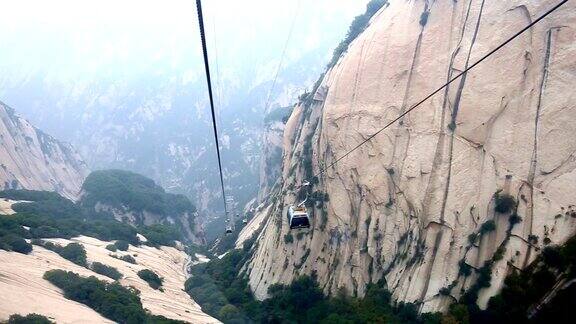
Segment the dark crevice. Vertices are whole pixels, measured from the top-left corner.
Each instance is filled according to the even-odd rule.
[[[401,178],[403,166],[397,167],[397,163],[403,165],[406,152],[410,142],[409,133],[404,123],[405,117],[402,117],[399,121],[395,131],[391,164],[389,168],[396,170],[398,173],[398,178]],[[409,95],[411,90],[415,67],[417,67],[425,26],[420,25],[420,30],[413,54],[403,98],[402,105],[399,112],[400,115],[404,113],[408,107],[408,103]],[[423,13],[429,12],[428,0],[426,2],[424,8]],[[405,154],[403,157],[396,156],[400,151]],[[400,138],[403,138],[403,143],[398,143]],[[400,145],[404,149],[398,149]]]
[[[547,33],[546,46],[543,69],[542,70],[542,77],[539,89],[539,93],[537,103],[534,122],[534,130],[533,149],[529,173],[527,179],[529,194],[529,203],[527,207],[527,213],[526,218],[528,222],[528,227],[529,235],[532,235],[532,230],[534,211],[533,212],[534,186],[534,180],[536,171],[538,155],[538,145],[539,123],[541,109],[545,90],[549,73],[549,69],[551,58],[552,35],[555,28],[550,28]],[[532,249],[529,245],[522,267],[526,267],[530,259]]]
[[[465,73],[461,78],[455,98],[451,116],[451,134],[449,146],[449,151],[447,165],[448,173],[446,177],[445,187],[443,193],[442,203],[440,213],[440,223],[444,225],[445,219],[445,214],[452,173],[452,166],[454,142],[454,133],[457,115],[461,99],[462,92],[465,84],[467,73]],[[436,235],[429,264],[426,273],[426,281],[421,295],[420,300],[424,300],[429,288],[431,273],[433,269],[438,251],[444,234],[441,228]],[[483,0],[481,5],[476,24],[471,43],[469,49],[464,70],[468,68],[469,63],[472,51],[479,31],[485,0]],[[468,14],[472,4],[472,0],[469,3]],[[446,95],[449,93],[448,87],[445,92]],[[466,21],[463,28],[465,29]],[[445,103],[447,97],[445,96]],[[464,33],[463,29],[462,36]]]

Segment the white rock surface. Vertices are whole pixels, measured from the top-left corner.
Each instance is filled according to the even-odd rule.
[[[124,276],[119,282],[125,286],[132,286],[139,290],[143,306],[153,314],[193,323],[217,323],[220,322],[202,312],[200,307],[183,291],[184,283],[188,276],[187,270],[188,258],[185,253],[174,248],[168,247],[155,248],[146,246],[135,247],[130,245],[128,252],[119,251],[112,254],[123,255],[129,253],[136,259],[137,264],[132,264],[110,257],[111,252],[104,247],[111,243],[88,237],[82,236],[71,240],[55,239],[49,240],[64,245],[73,242],[81,243],[87,251],[88,262],[100,262],[118,269]],[[102,280],[111,281],[108,277],[99,275],[88,269],[76,265],[62,258],[55,253],[35,245],[32,253],[28,255],[0,250],[0,321],[15,313],[26,314],[34,312],[51,318],[58,323],[112,323],[88,307],[65,298],[60,290],[42,278],[44,272],[53,269],[61,269],[75,272],[83,276],[95,276]],[[137,272],[143,269],[150,269],[164,278],[163,287],[164,292],[152,289],[148,284],[137,276]]]
[[[296,202],[294,187],[301,185],[307,159],[315,173],[375,132],[554,5],[557,1],[512,1],[454,0],[418,1],[391,0],[389,5],[374,16],[369,27],[353,42],[348,51],[322,81],[328,90],[325,101],[314,101],[309,108],[302,104],[294,110],[284,132],[284,157],[281,187],[270,195],[265,213],[265,225],[252,259],[246,268],[252,289],[259,298],[265,298],[268,286],[275,283],[289,283],[296,275],[316,272],[322,288],[328,293],[344,288],[352,294],[363,295],[367,283],[385,279],[396,300],[422,302],[421,311],[443,310],[475,282],[478,274],[465,277],[459,274],[459,262],[463,260],[478,269],[491,259],[500,245],[505,245],[504,258],[493,265],[491,287],[480,291],[478,302],[481,307],[499,290],[508,271],[513,267],[522,268],[533,260],[546,241],[560,244],[575,233],[576,177],[576,91],[576,4],[570,2],[453,84],[324,173],[313,190],[329,194],[330,201],[321,208],[314,208],[312,229],[293,231],[294,243],[286,244],[283,238],[289,231],[285,215],[287,206]],[[522,222],[513,227],[510,238],[506,241],[509,215],[495,213],[493,195],[498,189],[515,197]],[[468,236],[479,231],[481,224],[494,219],[497,228],[471,246]],[[450,296],[440,296],[439,290],[455,282]],[[426,11],[429,15],[425,27],[419,22]],[[530,236],[538,236],[538,243],[527,244]],[[311,154],[306,158],[307,143],[311,143]]]
[[[60,142],[31,125],[28,121],[16,115],[13,109],[0,102],[0,188],[7,189],[26,189],[54,191],[69,199],[77,199],[84,179],[88,172],[87,167],[80,157],[69,144]]]
[[[271,204],[266,210],[257,213],[255,217],[250,220],[242,229],[239,234],[235,244],[235,248],[239,249],[243,247],[244,242],[252,237],[261,227],[263,223],[266,219],[266,215],[270,212]]]

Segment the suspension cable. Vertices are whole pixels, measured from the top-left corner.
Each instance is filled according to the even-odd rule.
[[[221,76],[219,66],[219,61],[217,41],[216,20],[216,14],[217,10],[213,11],[212,29],[214,48],[214,59],[216,70],[216,92],[215,90],[216,98],[216,102],[217,122],[222,130],[224,126],[222,119],[222,97]]]
[[[223,177],[221,158],[217,127],[216,120],[213,96],[209,64],[208,54],[207,50],[203,18],[201,0],[196,0],[197,10],[201,40],[202,44],[204,64],[209,96],[213,129],[216,147],[219,171],[220,181],[224,205],[224,209],[226,217],[228,216],[226,198]]]
[[[268,113],[268,111],[272,95],[276,85],[279,74],[283,64],[289,42],[292,36],[293,31],[298,13],[300,8],[301,0],[298,0],[292,21],[289,30],[287,38],[284,44],[279,63],[276,70],[271,87],[268,93],[267,99],[264,108],[264,113]]]
[[[433,96],[464,75],[469,71],[494,54],[504,47],[509,43],[528,30],[547,16],[565,4],[569,0],[563,0],[553,7],[509,38],[475,62],[470,66],[461,72],[441,86],[431,93],[412,106],[403,113],[389,122],[379,130],[358,144],[350,150],[322,169],[319,172],[307,180],[310,181],[314,178],[320,176],[337,163],[368,142],[389,127],[425,102]]]

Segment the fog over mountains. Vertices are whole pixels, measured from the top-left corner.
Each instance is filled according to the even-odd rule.
[[[61,0],[49,2],[22,1],[8,5],[0,22],[0,98],[37,126],[60,139],[72,142],[92,169],[119,168],[132,170],[154,178],[170,191],[185,193],[194,200],[199,209],[214,212],[222,209],[219,197],[214,147],[210,129],[208,103],[194,3],[190,1],[173,1],[168,5],[153,1],[102,1],[91,4]],[[205,3],[205,17],[222,138],[226,186],[241,204],[257,194],[262,128],[266,101],[294,18],[294,26],[274,91],[271,95],[271,108],[289,105],[318,78],[333,49],[343,37],[352,18],[364,9],[365,1],[339,1],[337,6],[328,0],[310,2],[250,0],[241,2],[211,1]]]

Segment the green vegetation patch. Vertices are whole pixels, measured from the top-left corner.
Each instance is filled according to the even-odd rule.
[[[57,248],[57,253],[64,258],[74,263],[79,265],[86,266],[87,264],[87,258],[85,249],[83,245],[76,243],[71,243],[61,248]]]
[[[68,239],[80,235],[84,235],[104,240],[122,239],[133,244],[139,244],[135,228],[127,224],[120,223],[111,217],[82,208],[71,201],[52,192],[21,190],[0,191],[0,198],[16,199],[30,201],[25,203],[16,203],[12,207],[17,213],[9,217],[0,218],[0,237],[8,233],[24,238],[64,238]],[[29,231],[24,230],[22,226],[30,227]]]
[[[144,269],[137,272],[138,276],[149,284],[150,287],[157,290],[161,288],[163,282],[163,278],[159,277],[156,273],[151,270],[147,269]]]
[[[133,172],[121,170],[101,170],[92,172],[86,179],[83,184],[83,189],[86,193],[82,200],[82,205],[89,207],[93,207],[99,202],[108,204],[114,207],[126,207],[132,210],[139,211],[146,211],[165,216],[177,215],[188,212],[192,215],[197,210],[185,195],[166,193],[162,187],[158,185],[151,179]]]
[[[9,199],[13,200],[30,201],[34,202],[39,201],[57,200],[61,198],[59,194],[55,192],[47,191],[25,190],[25,189],[20,190],[12,189],[7,190],[0,191],[0,197]]]
[[[14,314],[10,316],[7,322],[9,324],[52,324],[56,322],[51,321],[46,317],[42,315],[32,313],[24,316],[18,314]]]
[[[192,276],[185,282],[185,291],[196,301],[202,306],[203,311],[225,322],[233,322],[242,323],[251,322],[250,318],[259,313],[259,305],[248,286],[246,277],[237,275],[245,262],[250,248],[253,241],[245,242],[243,250],[234,250],[230,251],[221,259],[216,258],[209,262],[197,265],[192,268]],[[247,311],[251,316],[247,315]]]
[[[148,226],[142,226],[138,227],[138,232],[144,236],[147,240],[146,244],[152,246],[158,247],[159,246],[174,246],[176,240],[182,240],[183,236],[176,226],[167,224],[155,224]]]
[[[116,246],[114,244],[110,244],[106,246],[106,249],[112,252],[116,252],[118,250]]]
[[[116,268],[109,266],[99,262],[93,262],[91,265],[91,270],[97,273],[108,277],[112,279],[117,280],[121,279],[123,276]]]
[[[271,323],[474,323],[570,323],[573,315],[571,311],[575,305],[576,297],[576,285],[572,285],[565,289],[559,291],[556,297],[529,320],[527,315],[533,305],[549,292],[551,288],[561,280],[568,282],[576,277],[576,236],[563,247],[554,246],[546,247],[537,261],[522,272],[516,271],[506,278],[505,285],[501,293],[491,299],[487,310],[480,310],[476,304],[477,290],[490,286],[491,276],[491,265],[494,261],[490,261],[476,271],[462,260],[459,271],[466,277],[475,271],[479,277],[472,290],[465,294],[458,303],[453,304],[446,314],[432,313],[418,314],[418,305],[410,303],[398,303],[392,305],[391,295],[384,281],[369,284],[364,298],[349,297],[343,292],[331,297],[324,296],[314,276],[301,276],[288,285],[271,285],[268,291],[270,298],[260,302],[256,301],[248,286],[246,277],[239,274],[246,261],[250,258],[250,246],[243,250],[233,250],[221,259],[214,259],[207,263],[194,266],[192,270],[192,277],[185,283],[185,289],[202,307],[205,312],[227,323],[250,323],[254,322]],[[453,282],[450,286],[442,289],[441,294],[450,295],[450,291],[457,283]],[[496,254],[496,259],[506,251],[503,245]]]
[[[23,239],[62,238],[69,239],[81,235],[89,236],[106,241],[118,240],[112,245],[106,248],[112,251],[121,250],[127,250],[128,244],[139,245],[140,241],[137,236],[138,231],[148,238],[147,244],[153,246],[173,246],[175,240],[182,240],[182,233],[174,225],[156,224],[157,225],[135,227],[118,221],[110,215],[99,213],[89,208],[85,208],[52,192],[21,190],[0,191],[0,198],[16,199],[30,201],[25,203],[16,203],[12,207],[17,213],[8,217],[0,217],[0,249],[28,253],[32,249]],[[29,231],[24,229],[23,226],[30,227]]]
[[[391,295],[386,288],[386,283],[382,281],[368,285],[365,297],[361,299],[347,296],[342,292],[333,297],[325,297],[314,276],[301,276],[289,285],[271,285],[268,291],[270,298],[262,302],[261,307],[265,320],[272,322],[317,323],[440,323],[440,314],[425,314],[419,317],[416,304],[400,303],[395,307],[391,306]]]
[[[17,253],[27,254],[31,252],[33,248],[31,244],[27,243],[25,239],[21,236],[11,233],[2,234],[2,228],[0,228],[0,249],[8,251],[19,252]]]
[[[496,229],[496,225],[494,221],[492,220],[488,220],[481,225],[480,230],[480,234],[482,235],[493,231]]]
[[[122,251],[127,251],[129,247],[129,243],[127,241],[121,240],[119,240],[115,242],[115,243],[107,245],[106,248],[107,249],[110,251],[115,252],[119,250]]]
[[[232,250],[221,259],[216,258],[207,263],[195,265],[192,269],[192,277],[186,281],[185,291],[200,304],[205,312],[226,323],[389,323],[440,323],[441,318],[440,314],[425,314],[419,317],[416,305],[409,303],[400,303],[396,307],[391,306],[391,296],[385,287],[385,281],[369,285],[365,299],[347,297],[343,293],[331,298],[324,296],[314,276],[302,276],[289,285],[272,285],[269,289],[270,298],[262,302],[256,301],[248,285],[248,279],[239,273],[250,257],[250,253],[254,240],[249,240],[242,250]]]
[[[160,316],[155,316],[151,315],[144,310],[139,296],[139,291],[131,287],[127,288],[122,286],[118,282],[109,283],[99,280],[93,276],[86,278],[82,277],[75,273],[61,270],[50,270],[44,274],[44,278],[56,286],[62,289],[66,298],[79,302],[88,306],[103,316],[118,323],[181,323],[183,322],[168,319]]]
[[[563,281],[568,282],[576,278],[576,237],[572,237],[564,246],[549,246],[544,248],[540,256],[530,265],[522,271],[514,270],[506,278],[501,292],[490,299],[486,310],[480,310],[476,304],[475,291],[466,293],[457,304],[452,305],[445,318],[453,323],[569,323],[573,321],[573,309],[576,305],[576,285],[571,285],[559,290],[555,297],[550,300],[537,311],[533,306],[543,299],[557,284]],[[478,287],[488,287],[490,282],[489,262],[478,270]],[[499,259],[505,251],[499,249],[493,259]]]
[[[500,191],[499,191],[494,194],[495,204],[495,211],[502,214],[508,213],[512,211],[516,206],[516,199],[512,196],[508,194],[501,194]]]
[[[64,246],[50,242],[45,242],[37,240],[34,243],[42,246],[47,249],[57,253],[62,257],[80,266],[87,267],[87,259],[86,252],[84,246],[78,243],[70,243]]]
[[[505,284],[500,294],[491,298],[486,312],[488,316],[512,323],[518,323],[524,320],[532,305],[539,301],[553,288],[555,284],[562,280],[569,281],[576,278],[576,237],[572,237],[564,246],[551,246],[544,248],[541,255],[524,272],[515,271],[505,279]],[[571,311],[576,304],[576,290],[572,284],[572,289],[566,289],[536,313],[532,321],[543,323],[570,323],[573,316]]]
[[[336,48],[333,53],[332,59],[328,65],[328,69],[334,66],[342,54],[347,51],[348,48],[352,41],[358,37],[367,27],[372,16],[382,7],[387,4],[388,0],[371,0],[367,5],[364,13],[360,15],[356,16],[349,27],[346,37],[340,43]]]
[[[117,249],[118,250],[123,251],[127,251],[129,247],[129,243],[127,241],[121,240],[119,240],[115,242],[114,245]]]
[[[110,254],[111,257],[127,262],[132,264],[136,264],[136,260],[131,255],[117,256],[119,255]]]
[[[284,243],[286,244],[290,244],[294,242],[294,239],[292,233],[287,233],[289,234],[284,235]]]

